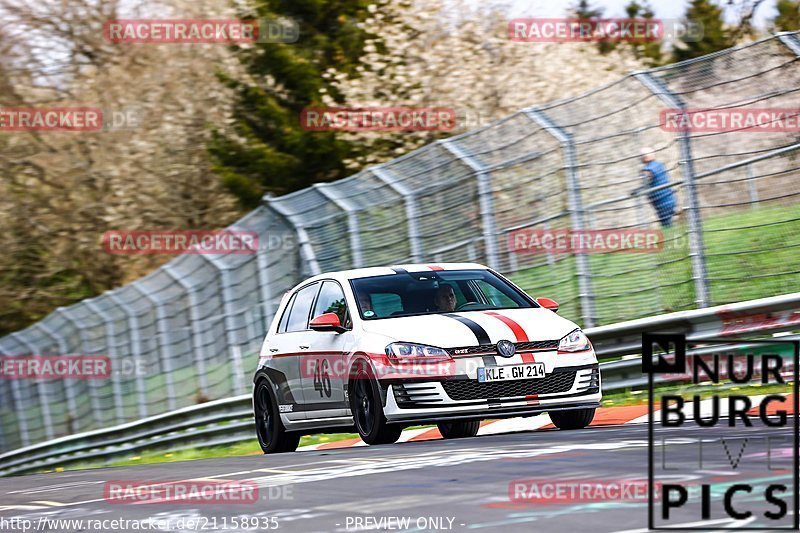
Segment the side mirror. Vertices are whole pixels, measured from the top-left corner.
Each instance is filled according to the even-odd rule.
[[[321,332],[333,331],[340,333],[348,330],[341,325],[338,315],[335,313],[325,313],[312,319],[310,325],[310,329]]]
[[[543,307],[552,311],[557,312],[559,308],[559,304],[555,301],[549,298],[544,297],[536,298],[536,302]]]

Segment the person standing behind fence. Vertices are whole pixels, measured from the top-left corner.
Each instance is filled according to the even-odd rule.
[[[654,151],[651,147],[646,147],[641,150],[642,160],[644,166],[642,170],[643,178],[643,187],[634,191],[633,194],[638,194],[642,192],[647,191],[648,198],[656,212],[661,226],[666,228],[672,226],[672,218],[674,215],[676,204],[675,194],[671,187],[667,187],[654,191],[650,189],[669,184],[669,177],[666,167],[660,162],[655,159]]]

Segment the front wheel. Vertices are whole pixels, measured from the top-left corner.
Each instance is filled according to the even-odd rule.
[[[582,429],[589,425],[593,419],[595,412],[595,408],[588,408],[586,409],[580,409],[560,411],[554,411],[549,413],[550,418],[555,426],[562,430]]]
[[[388,424],[383,411],[377,383],[372,374],[371,370],[367,365],[362,363],[355,367],[351,375],[349,386],[350,396],[350,405],[356,428],[362,440],[368,445],[389,444],[397,441],[402,431],[402,426]]]
[[[480,427],[480,421],[477,420],[473,421],[441,422],[437,424],[439,431],[444,439],[449,439],[473,437],[476,436]]]
[[[294,432],[287,432],[278,413],[277,403],[274,399],[269,383],[265,380],[260,380],[257,385],[254,394],[254,408],[256,432],[260,446],[265,454],[292,452],[297,449],[301,434]]]

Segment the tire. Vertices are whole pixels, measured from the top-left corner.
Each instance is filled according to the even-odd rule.
[[[293,452],[297,449],[301,435],[296,432],[287,432],[280,418],[276,401],[268,381],[262,379],[257,384],[254,390],[254,409],[256,433],[260,446],[265,454]]]
[[[476,436],[480,427],[480,420],[475,420],[472,421],[441,422],[437,424],[439,431],[444,439],[451,439],[472,437]]]
[[[403,426],[388,424],[384,415],[377,383],[371,370],[367,364],[360,363],[352,369],[349,385],[349,397],[351,411],[353,415],[355,427],[361,438],[367,445],[390,444],[396,442],[401,434]]]
[[[582,429],[588,426],[594,418],[595,408],[582,409],[548,412],[553,424],[561,430],[567,430]]]

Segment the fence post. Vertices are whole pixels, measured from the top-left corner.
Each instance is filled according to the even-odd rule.
[[[114,291],[106,293],[109,299],[115,303],[127,316],[130,333],[131,353],[137,363],[136,367],[138,368],[138,362],[142,361],[141,348],[141,339],[138,318],[126,303],[122,301]],[[144,376],[136,374],[136,380],[138,396],[138,409],[140,418],[146,418],[148,414],[146,391],[146,386],[144,382]]]
[[[164,303],[157,299],[148,291],[138,286],[136,282],[130,284],[152,304],[155,310],[156,316],[157,345],[161,360],[161,369],[164,376],[168,409],[171,411],[176,409],[176,395],[174,381],[174,370],[172,366],[173,353],[172,346],[168,341],[170,337],[169,330],[167,323],[167,318],[164,307]]]
[[[36,379],[35,382],[41,410],[43,424],[46,437],[49,441],[54,438],[54,433],[51,413],[50,410],[50,399],[45,386],[47,382],[44,380]],[[31,343],[19,332],[11,333],[11,337],[24,346],[30,351],[31,355],[40,355],[38,347]]]
[[[223,309],[227,343],[230,355],[231,369],[231,389],[234,390],[234,394],[238,393],[241,389],[235,390],[242,385],[239,382],[240,376],[237,370],[237,358],[233,350],[238,348],[238,340],[235,333],[236,328],[235,317],[235,309],[232,294],[232,286],[229,268],[214,255],[205,255],[201,255],[213,266],[217,269],[220,275],[220,279],[222,291]]]
[[[368,170],[380,180],[388,185],[394,191],[403,197],[404,201],[408,230],[409,242],[412,262],[418,263],[423,260],[423,251],[421,243],[418,221],[416,198],[412,190],[391,172],[382,166],[374,166]]]
[[[58,307],[55,312],[60,314],[67,320],[73,324],[81,339],[81,345],[84,352],[88,353],[92,351],[85,336],[86,324],[82,321],[70,315],[72,307]],[[96,380],[87,380],[87,389],[89,393],[90,401],[94,418],[99,428],[104,422],[102,415],[103,407],[100,403],[97,394],[96,388],[94,384]]]
[[[78,432],[80,429],[77,406],[77,400],[74,388],[75,380],[73,379],[64,378],[62,381],[64,387],[67,404],[68,415],[73,425],[67,429],[73,432]],[[65,356],[69,350],[65,339],[52,330],[43,320],[34,325],[51,338],[56,341],[61,356]]]
[[[759,200],[758,195],[757,185],[754,180],[754,175],[753,171],[752,164],[747,164],[746,167],[747,179],[750,196],[750,200],[752,204],[751,208],[755,208]]]
[[[113,322],[105,318],[104,322],[106,333],[106,342],[109,359],[113,362],[110,369],[117,422],[121,424],[125,421],[124,409],[120,381],[121,377],[119,367],[118,352],[115,346],[115,341],[116,337],[114,329]],[[90,298],[83,301],[98,317],[104,314]]]
[[[358,218],[358,208],[347,198],[343,198],[333,192],[330,184],[317,183],[312,186],[319,191],[319,192],[347,214],[348,226],[348,231],[354,268],[361,268],[363,264],[362,250],[360,236],[360,230]]]
[[[30,434],[27,420],[24,415],[28,412],[24,407],[21,393],[19,380],[12,379],[10,384],[14,406],[13,407],[17,417],[17,421],[19,429],[21,442],[23,447],[31,444]]]
[[[194,359],[196,366],[195,373],[197,377],[198,384],[201,394],[206,395],[208,388],[208,379],[205,361],[203,354],[203,347],[202,340],[205,333],[201,326],[201,319],[198,314],[200,303],[197,299],[196,285],[191,285],[184,280],[182,276],[174,272],[174,267],[170,262],[164,266],[164,271],[177,283],[185,290],[189,301],[190,329],[192,338],[191,343],[194,354]]]
[[[259,281],[259,287],[262,313],[261,316],[264,323],[262,332],[265,332],[268,325],[266,324],[273,314],[272,305],[272,296],[270,292],[271,280],[269,270],[270,265],[267,253],[268,248],[260,242],[256,257]]]
[[[298,239],[301,257],[308,266],[309,271],[311,275],[319,275],[321,271],[315,252],[305,229],[302,225],[295,222],[295,217],[282,206],[271,196],[265,195],[263,199],[266,206],[274,211],[284,219],[295,229]]]
[[[580,231],[586,227],[586,215],[582,203],[581,194],[574,143],[571,135],[563,128],[557,125],[546,115],[538,109],[528,109],[524,113],[540,127],[552,135],[561,145],[567,172],[567,178],[566,182],[571,222],[574,230]],[[588,257],[582,250],[575,253],[578,280],[579,294],[582,311],[582,316],[585,327],[594,327],[596,319],[594,301],[594,293],[592,288],[591,273]]]
[[[777,33],[778,39],[794,53],[798,56],[800,56],[800,40],[798,37],[797,32],[781,32]]]
[[[497,235],[493,202],[492,177],[487,167],[453,139],[449,139],[440,142],[446,149],[475,172],[478,188],[480,212],[482,222],[483,238],[485,242],[487,263],[492,268],[498,268]]]
[[[684,131],[678,133],[678,139],[680,147],[684,188],[687,200],[687,211],[690,253],[695,291],[695,297],[696,303],[699,308],[710,306],[707,270],[700,212],[695,182],[695,173],[689,133]],[[640,71],[633,74],[644,86],[671,108],[686,112],[686,105],[679,96],[671,92],[667,86],[660,80],[654,77],[648,71]]]

